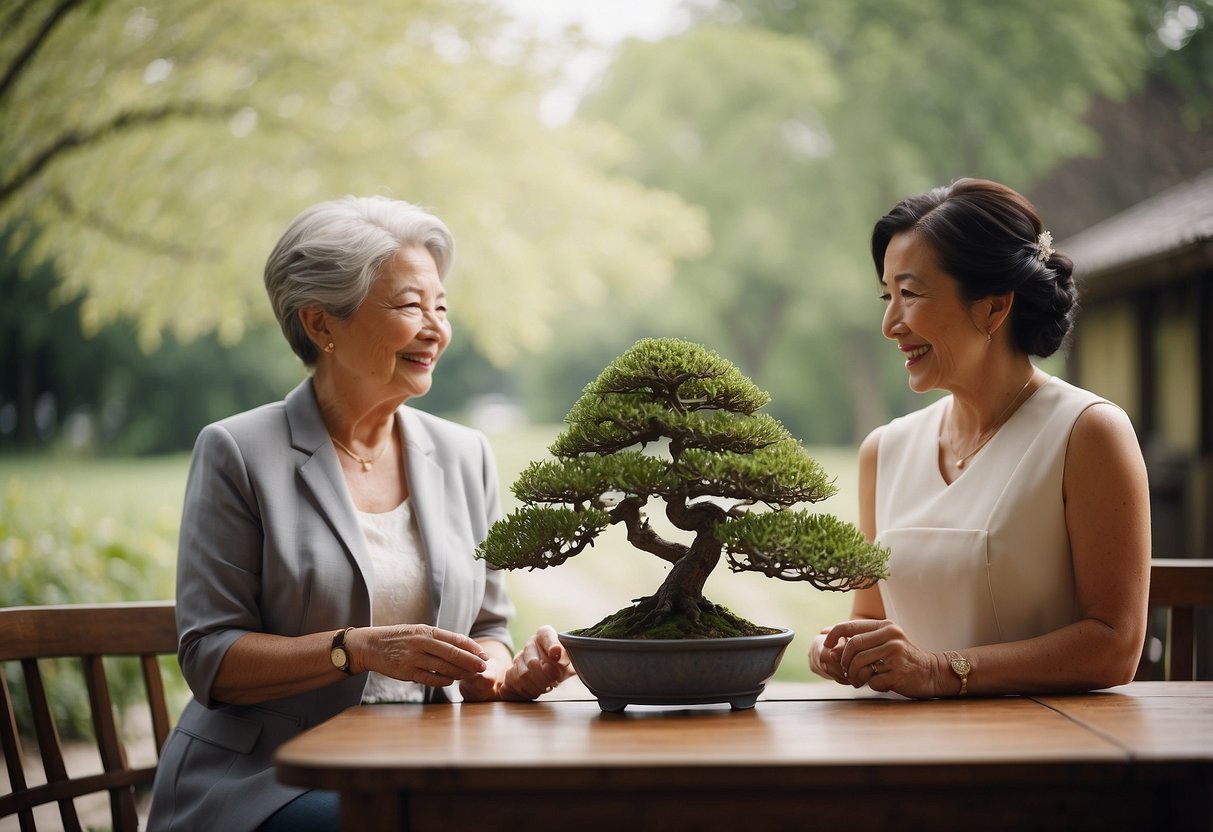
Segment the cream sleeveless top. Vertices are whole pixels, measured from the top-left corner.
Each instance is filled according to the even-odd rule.
[[[428,568],[409,500],[405,499],[396,509],[381,513],[356,512],[365,538],[373,569],[372,624],[377,626],[394,624],[433,623]],[[364,703],[391,702],[423,702],[424,686],[415,682],[399,680],[369,671],[362,699]]]
[[[949,398],[891,422],[882,433],[878,450],[876,489],[876,541],[890,549],[889,578],[879,584],[887,618],[899,624],[918,647],[936,651],[1028,639],[1073,623],[1078,616],[1071,554],[1062,493],[1065,454],[1074,422],[1089,406],[1106,400],[1052,377],[1017,410],[949,486],[941,476],[938,458],[938,438]]]

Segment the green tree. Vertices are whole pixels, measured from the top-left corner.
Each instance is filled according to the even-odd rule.
[[[1126,100],[1098,99],[1087,122],[1100,138],[1099,154],[1073,159],[1049,171],[1029,194],[1061,240],[1207,170],[1213,160],[1213,0],[1151,0],[1138,4],[1138,30],[1151,55],[1145,83]]]
[[[25,277],[17,273],[12,262],[0,261],[0,386],[0,450],[54,447],[66,441],[81,450],[103,449],[107,453],[142,454],[189,450],[203,424],[281,397],[302,377],[302,367],[289,351],[277,327],[253,327],[239,345],[225,347],[212,332],[185,344],[170,334],[153,354],[144,355],[121,324],[107,325],[88,337],[80,328],[80,300],[56,302],[57,284],[53,270],[44,264]]]
[[[812,40],[826,50],[848,100],[829,125],[843,151],[838,157],[861,188],[874,190],[875,202],[883,207],[906,194],[961,176],[984,176],[1024,188],[1059,161],[1097,149],[1098,138],[1083,121],[1094,95],[1121,97],[1139,83],[1149,59],[1135,17],[1137,4],[1129,0],[1093,0],[1060,4],[1047,0],[1010,0],[994,7],[957,0],[865,0],[842,4],[822,0],[732,0],[727,4],[753,25]]]
[[[680,268],[688,303],[670,311],[678,324],[708,317],[699,332],[725,345],[748,371],[762,377],[774,342],[791,322],[812,314],[835,264],[814,250],[809,241],[836,234],[844,220],[832,195],[829,159],[834,153],[826,116],[839,103],[839,88],[825,54],[808,40],[760,30],[704,25],[681,37],[655,43],[632,41],[623,49],[605,84],[590,97],[582,111],[587,117],[612,123],[632,139],[632,152],[620,170],[654,186],[674,191],[709,211],[713,252]]]
[[[1099,0],[1059,6],[1049,0],[1014,0],[996,7],[959,0],[801,0],[736,0],[709,7],[708,14],[731,25],[703,23],[676,40],[628,46],[584,107],[584,115],[615,124],[633,141],[621,170],[655,186],[675,191],[709,212],[714,247],[706,257],[684,264],[663,305],[698,320],[697,339],[726,345],[761,384],[781,390],[780,403],[807,414],[795,426],[815,441],[854,440],[885,419],[905,380],[886,381],[875,282],[867,252],[872,222],[900,198],[963,175],[987,176],[1024,188],[1061,159],[1093,150],[1097,139],[1083,120],[1093,95],[1121,96],[1140,76],[1146,55],[1129,0]]]
[[[776,419],[758,412],[770,399],[730,362],[696,344],[676,339],[643,339],[610,364],[586,390],[567,415],[568,428],[550,447],[556,462],[534,462],[518,477],[513,493],[524,505],[492,527],[477,554],[498,568],[544,568],[558,565],[581,552],[611,524],[623,524],[630,545],[673,564],[658,591],[582,633],[608,637],[713,637],[756,632],[757,628],[703,597],[704,583],[724,555],[733,571],[752,571],[785,580],[804,580],[821,589],[845,590],[872,585],[886,574],[887,551],[866,542],[856,527],[832,516],[790,507],[829,498],[835,491],[823,469]],[[665,537],[652,526],[643,511],[654,497],[664,503],[664,514],[676,529],[694,535],[689,545]],[[668,456],[644,452],[654,442],[666,449]],[[751,510],[763,504],[771,511]]]
[[[260,286],[261,263],[284,224],[306,204],[347,193],[382,193],[427,204],[450,223],[460,245],[458,279],[452,282],[452,311],[483,353],[501,363],[546,344],[550,322],[566,302],[668,281],[676,258],[698,254],[707,245],[703,218],[675,196],[602,173],[620,151],[618,137],[603,125],[547,128],[538,121],[538,97],[547,79],[530,43],[502,38],[503,15],[489,0],[418,0],[372,5],[229,0],[6,0],[0,7],[0,226],[11,226],[25,271],[53,259],[66,296],[82,298],[81,312],[88,332],[125,315],[135,320],[144,347],[154,346],[167,329],[187,339],[214,330],[229,344],[270,314]]]

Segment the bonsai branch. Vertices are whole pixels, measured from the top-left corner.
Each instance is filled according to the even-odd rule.
[[[688,503],[688,495],[686,491],[680,491],[666,499],[666,515],[673,525],[681,530],[697,533],[696,542],[721,519],[727,515],[726,510],[715,503],[703,501],[692,505]]]
[[[750,553],[730,551],[726,554],[730,570],[734,572],[755,572],[785,581],[800,581],[807,582],[818,590],[844,592],[870,588],[876,585],[879,579],[871,576],[855,576],[841,573],[821,572],[802,563],[787,562],[774,557],[751,557]]]
[[[666,540],[656,533],[640,510],[643,504],[639,498],[631,497],[622,501],[611,513],[612,523],[623,522],[627,530],[627,540],[636,548],[655,555],[671,563],[676,564],[691,552],[690,547],[673,541]]]

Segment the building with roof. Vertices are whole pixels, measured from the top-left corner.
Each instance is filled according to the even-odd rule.
[[[1068,376],[1076,383],[1121,405],[1131,417],[1142,445],[1150,477],[1154,556],[1159,557],[1213,557],[1213,168],[1194,178],[1144,201],[1058,244],[1058,249],[1074,260],[1082,307],[1067,360]]]

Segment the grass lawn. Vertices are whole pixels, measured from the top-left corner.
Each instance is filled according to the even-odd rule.
[[[0,502],[0,511],[21,511],[23,528],[53,522],[55,514],[69,511],[80,525],[135,527],[143,525],[172,537],[178,528],[189,455],[143,459],[77,459],[55,456],[21,456],[0,458],[0,483],[7,498]],[[518,611],[514,634],[520,643],[540,623],[550,623],[559,630],[587,626],[657,588],[669,564],[627,545],[622,528],[610,527],[590,549],[556,569],[510,572],[507,579]],[[797,632],[776,678],[797,681],[810,678],[805,657],[812,638],[822,627],[847,617],[851,601],[847,594],[821,592],[806,584],[783,582],[752,573],[731,574],[723,563],[713,574],[705,590],[708,597],[760,625],[791,627]],[[517,474],[532,460],[548,458],[546,449],[560,426],[532,426],[490,436],[498,462],[505,511],[517,505],[509,489]],[[812,452],[831,475],[836,477],[840,493],[817,507],[853,522],[857,516],[854,448],[813,448]],[[13,518],[0,517],[0,529],[11,527]],[[0,538],[0,558],[6,557],[6,541]],[[673,537],[682,533],[663,529]],[[661,518],[651,517],[656,527]]]
[[[132,459],[85,459],[51,455],[0,457],[0,482],[7,493],[16,492],[21,498],[26,510],[38,513],[57,510],[60,502],[90,518],[109,518],[117,522],[138,522],[149,517],[174,519],[174,528],[179,521],[189,460],[188,454],[169,456]]]

